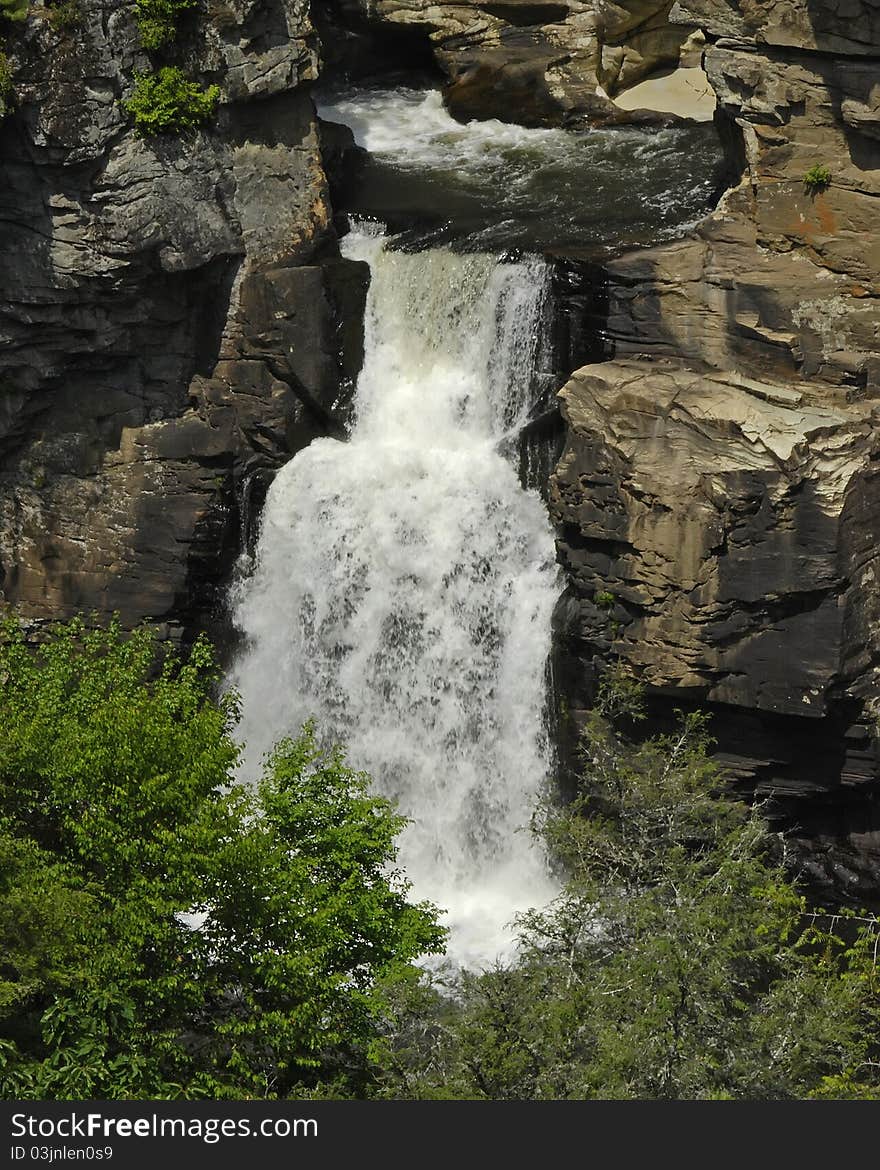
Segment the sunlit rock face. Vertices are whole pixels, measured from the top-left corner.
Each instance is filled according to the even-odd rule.
[[[860,595],[868,581],[850,581],[859,561],[851,555],[845,530],[852,510],[870,499],[875,512],[873,465],[878,453],[878,402],[847,402],[844,395],[816,399],[793,386],[692,369],[681,363],[656,362],[649,371],[639,362],[616,361],[581,369],[561,393],[570,442],[553,478],[553,504],[571,580],[594,603],[580,632],[586,641],[607,642],[653,688],[697,692],[710,701],[794,716],[826,717],[839,692],[849,656],[875,632],[854,618],[871,600]],[[613,594],[614,606],[595,604],[596,595]]]
[[[531,126],[553,126],[639,120],[618,110],[609,99],[660,68],[677,66],[694,26],[669,23],[670,0],[623,0],[619,3],[573,0],[474,0],[454,3],[429,3],[423,0],[331,0],[327,15],[355,36],[379,31],[421,33],[435,61],[447,79],[445,97],[451,113],[462,120],[499,118]]]
[[[333,258],[330,212],[308,84],[317,76],[316,41],[305,0],[255,1],[214,7],[183,22],[175,52],[193,76],[220,84],[222,95],[215,126],[187,137],[138,138],[122,105],[137,73],[152,64],[140,47],[133,4],[83,4],[81,21],[58,31],[40,7],[8,36],[17,107],[0,125],[3,165],[0,387],[0,559],[3,599],[36,623],[82,611],[120,612],[127,625],[149,617],[178,630],[212,608],[212,593],[239,541],[239,513],[245,487],[315,435],[332,429],[340,392],[357,367],[357,337],[343,357],[347,298],[362,305],[367,277],[357,265],[343,280],[344,261]]]
[[[558,613],[562,673],[573,713],[588,702],[598,663],[610,658],[628,663],[647,681],[658,718],[690,704],[709,705],[722,756],[736,775],[761,794],[772,794],[811,877],[862,898],[880,891],[880,822],[875,805],[879,774],[876,741],[880,617],[876,587],[880,507],[877,491],[880,307],[880,152],[876,95],[877,9],[855,4],[844,19],[837,6],[824,3],[734,4],[713,0],[675,5],[669,19],[698,22],[707,38],[704,62],[722,114],[740,137],[744,180],[687,239],[619,257],[604,266],[603,296],[590,306],[591,329],[612,361],[579,371],[561,394],[569,438],[552,486],[561,555],[569,571],[570,590]],[[596,593],[613,595],[613,605],[596,606]],[[820,182],[804,182],[811,169],[819,167]]]

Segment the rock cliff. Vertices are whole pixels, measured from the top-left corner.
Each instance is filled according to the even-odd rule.
[[[422,33],[424,51],[432,57],[446,79],[445,98],[450,111],[461,120],[499,118],[533,126],[577,125],[618,120],[634,121],[633,114],[623,115],[609,98],[662,67],[675,65],[690,51],[697,22],[669,22],[672,0],[453,0],[447,3],[430,0],[329,0],[325,18],[351,39],[349,58],[357,69],[381,34]],[[339,31],[324,40],[338,43]]]
[[[316,434],[333,430],[358,366],[358,321],[367,275],[338,258],[309,87],[316,75],[317,53],[307,0],[232,0],[188,16],[168,53],[149,55],[142,51],[132,3],[87,0],[61,23],[46,6],[34,5],[25,24],[7,27],[7,51],[16,108],[0,124],[0,245],[5,259],[0,297],[0,581],[3,599],[34,623],[88,610],[119,611],[127,625],[144,618],[167,623],[172,633],[205,615],[238,547],[250,496],[259,504],[261,478]],[[217,124],[187,136],[138,137],[122,103],[132,92],[133,77],[158,61],[182,62],[190,74],[221,86]]]
[[[798,835],[809,874],[860,896],[880,893],[880,776],[875,733],[880,681],[880,460],[877,419],[880,402],[880,11],[872,0],[498,0],[331,0],[310,7],[325,36],[320,50],[307,0],[211,0],[188,14],[165,56],[142,51],[132,2],[80,0],[62,21],[37,0],[26,22],[6,30],[14,109],[0,123],[0,244],[5,258],[0,305],[0,591],[34,625],[83,610],[120,611],[127,624],[149,617],[175,635],[204,623],[274,468],[316,435],[338,431],[357,372],[366,271],[339,258],[309,87],[321,66],[379,72],[416,64],[441,69],[450,107],[460,118],[514,118],[530,125],[576,125],[617,119],[613,96],[705,47],[702,58],[740,183],[687,239],[608,260],[572,298],[579,349],[604,358],[576,372],[561,394],[566,446],[548,490],[568,585],[557,619],[564,738],[573,736],[603,660],[629,662],[649,684],[654,714],[664,720],[676,706],[708,705],[722,754],[744,785],[772,797]],[[137,73],[168,59],[222,92],[215,125],[184,137],[138,138],[123,106]]]
[[[877,6],[800,0],[770,3],[703,0],[673,7],[670,18],[700,25],[708,40],[704,63],[721,111],[742,137],[744,180],[688,240],[623,256],[607,265],[591,328],[612,360],[580,369],[561,394],[568,444],[551,484],[551,501],[571,588],[560,612],[561,666],[573,716],[588,702],[594,662],[613,657],[633,665],[650,686],[655,712],[696,703],[711,706],[720,749],[738,776],[774,800],[799,838],[809,874],[860,896],[878,894],[880,823],[876,726],[880,680],[878,411],[880,400],[880,108],[877,101],[880,31]]]

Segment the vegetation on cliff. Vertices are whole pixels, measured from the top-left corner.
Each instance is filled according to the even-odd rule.
[[[195,130],[209,120],[214,114],[220,95],[219,87],[212,85],[205,90],[198,83],[188,80],[179,68],[167,65],[153,74],[136,74],[133,95],[125,102],[125,108],[132,116],[139,132],[143,135],[154,135],[162,133],[182,133]]]
[[[142,46],[149,50],[156,50],[172,42],[176,34],[179,22],[183,14],[196,6],[196,0],[136,0],[136,13]]]

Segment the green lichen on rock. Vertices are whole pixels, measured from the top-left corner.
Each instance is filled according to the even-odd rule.
[[[205,91],[198,83],[188,80],[179,68],[167,66],[151,74],[136,74],[133,96],[124,103],[126,111],[132,116],[139,132],[145,136],[167,133],[184,133],[199,128],[213,117],[220,95],[220,88],[213,84]]]
[[[152,50],[158,49],[173,41],[181,15],[196,6],[196,0],[137,0],[136,7],[138,26],[142,45],[145,49]]]

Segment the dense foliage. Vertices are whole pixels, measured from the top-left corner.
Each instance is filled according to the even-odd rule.
[[[145,49],[154,50],[163,47],[174,39],[180,19],[185,12],[196,7],[196,0],[136,0],[136,12],[141,41]]]
[[[0,0],[0,16],[4,17],[8,20],[19,22],[25,20],[28,14],[29,6],[29,0]]]
[[[231,1097],[297,1094],[332,1080],[346,1093],[359,1093],[369,1070],[384,985],[393,986],[416,956],[443,944],[431,908],[411,905],[393,864],[400,819],[335,752],[321,752],[310,729],[274,748],[256,790],[232,781],[239,751],[230,734],[237,716],[235,697],[211,698],[216,676],[208,647],[199,642],[185,662],[168,653],[155,673],[157,646],[145,630],[125,639],[117,627],[90,633],[78,622],[63,628],[35,655],[12,624],[4,626],[0,660],[0,1090],[4,1097],[94,1098],[190,1096]]]
[[[570,875],[563,891],[551,907],[526,914],[520,922],[521,954],[517,963],[481,973],[464,973],[441,993],[421,983],[398,989],[397,1012],[388,1020],[384,1094],[388,1096],[500,1099],[873,1097],[879,1095],[877,937],[874,919],[811,913],[781,866],[780,845],[759,814],[724,793],[701,716],[685,716],[676,734],[633,743],[617,729],[639,717],[637,690],[615,686],[606,690],[585,732],[583,789],[572,809],[546,811],[544,828]]]
[[[815,164],[807,170],[803,177],[803,183],[806,190],[809,194],[814,194],[825,189],[830,184],[832,176],[829,168],[823,164]]]
[[[215,697],[217,678],[209,648],[198,642],[187,661],[159,650],[149,632],[91,631],[75,621],[34,653],[13,623],[3,626],[0,653],[0,1092],[5,1097],[90,1098],[334,1096],[495,1099],[877,1098],[879,1094],[877,924],[873,916],[811,911],[785,871],[782,842],[760,815],[725,792],[701,715],[689,715],[674,734],[646,739],[638,735],[639,689],[618,679],[604,691],[584,735],[582,790],[572,807],[542,809],[537,821],[568,878],[554,903],[521,916],[519,957],[502,967],[428,978],[411,961],[443,946],[433,908],[411,904],[393,859],[401,819],[335,751],[322,752],[311,728],[272,751],[256,788],[236,783],[236,696]]]
[[[151,74],[136,74],[133,94],[125,103],[126,110],[133,118],[138,131],[145,136],[193,131],[203,125],[213,117],[220,95],[219,86],[211,85],[205,91],[198,83],[188,80],[178,67],[166,66]]]

